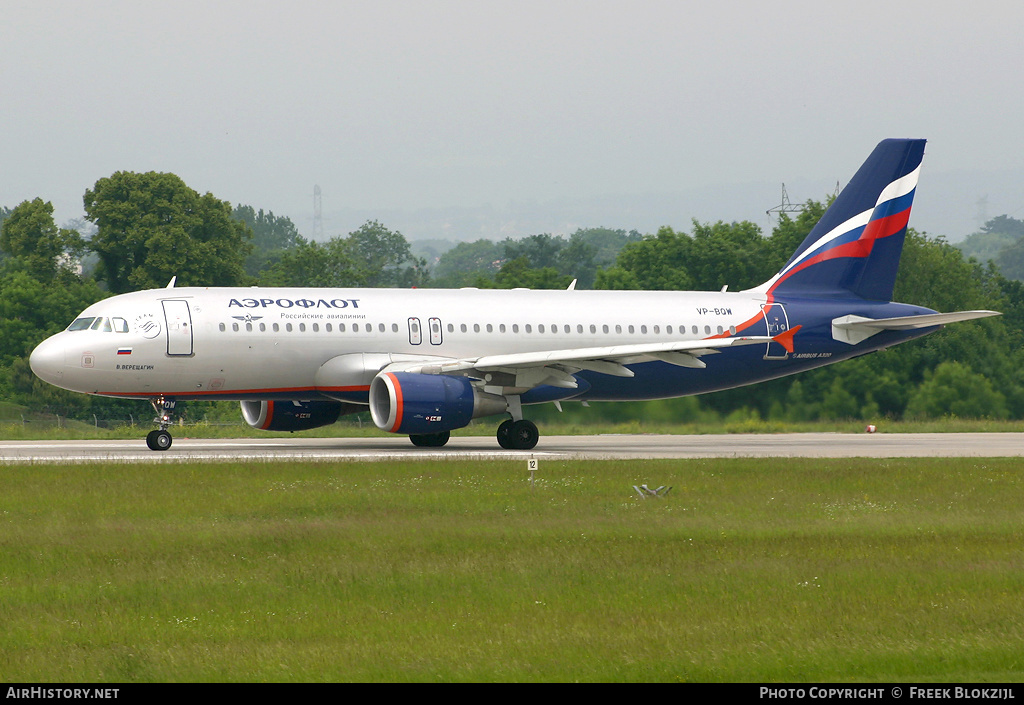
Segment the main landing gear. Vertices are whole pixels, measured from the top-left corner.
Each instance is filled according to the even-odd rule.
[[[496,435],[499,444],[503,449],[518,450],[531,450],[538,444],[539,434],[536,424],[523,418],[522,405],[519,396],[507,396],[508,410],[511,418],[505,421],[498,427]]]
[[[530,450],[537,445],[539,438],[539,431],[533,422],[523,419],[516,421],[508,419],[498,427],[496,436],[499,444],[503,449],[518,450]],[[408,436],[413,445],[420,447],[442,447],[450,440],[450,431],[431,434],[417,434]],[[156,448],[151,444],[157,441],[146,440],[154,450],[163,450],[167,448]],[[167,447],[170,445],[170,437],[167,433]],[[151,438],[160,431],[154,431],[150,434]]]
[[[164,451],[170,449],[173,438],[167,429],[171,424],[171,414],[175,406],[175,400],[167,400],[162,397],[157,397],[149,400],[158,416],[153,421],[160,427],[148,434],[146,440],[148,448],[155,451]]]
[[[503,449],[530,450],[537,445],[539,438],[539,431],[534,423],[524,419],[516,420],[508,419],[498,427],[496,436],[499,444]]]

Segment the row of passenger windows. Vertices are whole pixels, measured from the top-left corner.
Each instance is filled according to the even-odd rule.
[[[317,323],[308,324],[302,323],[295,324],[291,323],[280,324],[274,323],[269,326],[265,323],[256,324],[249,322],[242,324],[236,322],[231,324],[232,331],[238,332],[243,329],[248,332],[258,331],[265,332],[269,330],[273,332],[294,332],[321,331],[321,325]],[[373,325],[368,323],[364,324],[354,323],[349,327],[352,333],[364,332],[373,332]],[[324,332],[334,332],[334,326],[329,322],[323,325]],[[337,326],[337,332],[347,332],[346,324],[340,322]],[[386,324],[380,323],[377,330],[382,333],[387,332]],[[398,323],[393,323],[390,330],[396,333],[400,330]],[[219,323],[219,330],[224,333],[228,326],[224,323]]]
[[[566,324],[560,325],[530,324],[512,324],[508,326],[504,324],[463,324],[458,327],[460,332],[487,333],[505,333],[546,334],[572,334],[573,326]],[[663,334],[672,335],[676,332],[672,325],[663,326],[659,325],[601,325],[591,324],[586,327],[582,324],[576,324],[575,331],[579,335],[588,332],[592,334],[611,334],[613,330],[615,334]],[[259,331],[286,332],[321,332],[321,323],[298,323],[272,324],[247,322],[243,324],[236,322],[231,324],[231,331],[240,332],[243,328],[247,332]],[[354,333],[364,332],[371,333],[375,329],[372,323],[354,323],[347,329],[345,323],[337,323],[337,332],[344,333],[349,330]],[[703,335],[724,334],[727,329],[730,335],[736,335],[735,326],[730,327],[703,325]],[[410,322],[410,333],[418,336],[420,332],[418,323]],[[691,325],[690,332],[694,335],[700,335],[702,331],[699,325]],[[325,323],[322,330],[329,333],[334,331],[334,326],[330,323]],[[687,334],[687,325],[678,325],[678,335]],[[383,322],[377,325],[378,332],[384,333],[389,329]],[[390,328],[391,332],[398,333],[400,329],[399,323],[391,323]],[[447,332],[453,334],[456,330],[456,324],[448,323]],[[227,323],[219,323],[219,330],[224,333],[227,329]],[[438,334],[436,328],[432,332]]]
[[[648,326],[644,325],[637,326],[631,325],[626,326],[618,325],[612,326],[605,324],[599,327],[595,324],[590,324],[587,328],[582,324],[576,324],[575,331],[578,335],[587,332],[591,334],[611,334],[613,329],[615,334],[653,334],[657,335],[662,333],[663,327],[659,325]],[[573,331],[573,326],[564,323],[560,328],[558,324],[553,324],[547,327],[543,324],[536,324],[536,330],[538,334],[557,334],[562,333],[570,335]],[[494,327],[491,323],[482,327],[480,324],[473,324],[471,330],[475,333],[485,332],[494,333]],[[735,327],[731,325],[728,329],[719,325],[717,329],[717,334],[723,334],[727,329],[731,335],[735,335],[736,331]],[[529,334],[534,333],[534,325],[525,323],[522,327],[522,332]],[[698,336],[701,332],[701,327],[692,324],[691,333]],[[664,333],[670,335],[674,334],[674,329],[672,325],[665,325]],[[703,334],[710,335],[713,331],[712,326],[706,324],[703,328]],[[512,334],[520,333],[520,326],[513,323],[510,327]],[[499,333],[506,333],[508,329],[505,324],[499,324],[497,328]],[[682,324],[678,328],[678,334],[685,335],[687,326]],[[465,324],[460,324],[460,331],[464,333],[469,332],[469,326]],[[449,333],[455,332],[455,324],[448,324],[447,329]]]

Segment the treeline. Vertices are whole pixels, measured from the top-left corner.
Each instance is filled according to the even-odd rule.
[[[429,261],[416,255],[403,235],[374,220],[325,242],[307,241],[288,218],[196,193],[174,174],[119,172],[98,181],[84,196],[85,223],[74,229],[55,225],[52,205],[39,198],[0,211],[0,401],[78,417],[125,418],[147,413],[141,404],[68,393],[35,379],[26,358],[40,340],[62,329],[86,306],[107,295],[164,286],[175,276],[178,286],[261,286],[565,288],[575,279],[577,288],[673,290],[738,290],[758,285],[781,268],[823,213],[827,204],[811,200],[795,218],[784,214],[769,234],[751,222],[690,223],[689,233],[665,227],[652,234],[601,228],[580,229],[567,238],[543,233],[515,240],[462,242]],[[643,417],[666,421],[711,420],[733,416],[785,420],[965,417],[1024,418],[1024,379],[1021,338],[1024,325],[1024,285],[969,257],[942,239],[909,230],[894,298],[943,311],[982,308],[1004,311],[1003,317],[961,324],[903,346],[756,387],[693,398],[636,404],[597,404],[586,410],[562,405],[583,420],[614,420]],[[199,418],[212,407],[193,402],[185,414]]]
[[[1005,277],[1016,280],[1024,280],[1024,221],[1005,215],[1001,215],[986,222],[977,232],[973,233],[957,246],[966,257],[972,257],[983,263],[991,263]]]

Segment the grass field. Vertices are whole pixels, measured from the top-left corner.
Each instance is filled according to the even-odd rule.
[[[1019,460],[944,459],[940,460],[752,460],[543,462],[531,488],[523,462],[267,463],[184,465],[0,465],[0,678],[11,682],[434,681],[1019,682],[1024,679],[1024,484]],[[640,499],[632,485],[673,486],[666,498]]]

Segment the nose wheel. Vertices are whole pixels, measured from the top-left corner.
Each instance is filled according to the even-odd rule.
[[[158,451],[163,451],[169,449],[172,443],[172,435],[166,430],[152,430],[147,436],[147,445],[151,450]]]

